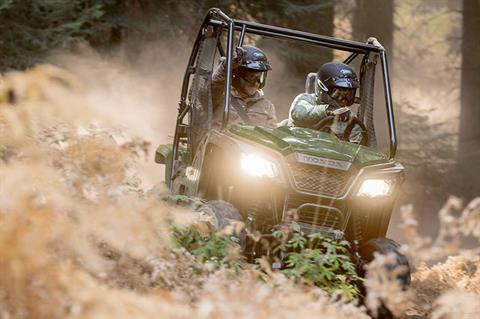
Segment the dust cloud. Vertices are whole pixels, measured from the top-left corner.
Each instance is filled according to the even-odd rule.
[[[144,139],[147,151],[139,161],[138,174],[142,181],[142,188],[146,190],[163,181],[164,166],[154,163],[154,153],[157,145],[171,143],[173,139],[177,110],[183,78],[189,55],[188,49],[179,47],[172,48],[161,42],[137,45],[134,52],[131,47],[122,49],[111,55],[102,55],[85,46],[78,49],[75,54],[56,52],[49,57],[49,62],[66,69],[79,79],[85,87],[85,99],[91,105],[98,116],[97,121],[111,128],[115,128],[120,133],[115,137],[126,141],[136,138]]]

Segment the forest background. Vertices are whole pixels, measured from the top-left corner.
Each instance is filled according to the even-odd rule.
[[[59,64],[66,62],[58,58],[58,52],[80,54],[86,51],[102,59],[111,59],[134,70],[139,82],[128,90],[141,91],[147,86],[162,95],[161,99],[151,102],[160,104],[151,135],[172,134],[183,73],[198,28],[208,8],[219,7],[232,17],[365,42],[369,36],[376,36],[387,49],[391,70],[393,96],[399,143],[398,158],[407,168],[407,176],[398,205],[414,203],[420,223],[430,225],[426,232],[435,233],[435,214],[451,194],[467,201],[480,194],[480,118],[480,40],[480,0],[345,0],[255,1],[229,0],[217,1],[91,0],[57,1],[1,0],[0,5],[0,71],[21,70],[46,61]],[[327,52],[322,56],[309,48],[263,42],[262,46],[272,60],[276,74],[270,77],[266,92],[276,105],[287,104],[303,89],[306,74],[315,70],[324,62],[338,57],[335,52]],[[76,68],[93,68],[91,64],[77,64]],[[118,72],[114,76],[121,79],[123,72]],[[280,111],[280,119],[286,116],[285,111]],[[138,102],[137,108],[142,110],[142,103]],[[97,69],[96,76],[103,76]]]

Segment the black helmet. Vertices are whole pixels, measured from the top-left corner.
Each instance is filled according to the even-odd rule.
[[[243,54],[241,61],[240,67],[250,70],[263,71],[267,71],[271,70],[271,68],[265,53],[261,50],[253,46],[249,45],[244,45],[241,47]]]
[[[255,94],[258,89],[262,89],[265,85],[267,72],[272,69],[265,54],[262,50],[250,45],[244,45],[244,46],[237,48],[237,56],[240,57],[238,66],[234,69],[233,76],[233,86],[243,94],[249,96]]]
[[[356,90],[359,86],[359,82],[355,71],[349,66],[343,63],[335,62],[330,62],[322,65],[317,74],[317,78],[315,86],[316,95],[326,94],[338,102],[343,99],[344,106],[349,106],[353,104]]]

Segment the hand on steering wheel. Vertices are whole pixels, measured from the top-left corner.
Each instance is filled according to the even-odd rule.
[[[350,136],[353,129],[357,124],[361,129],[362,138],[359,144],[364,146],[368,146],[368,136],[367,129],[361,120],[355,116],[350,116],[348,120],[348,124],[342,136],[337,136],[341,139],[345,141],[350,141]],[[313,129],[328,133],[332,133],[331,127],[334,122],[338,121],[337,116],[329,115],[318,122],[312,127]]]
[[[327,108],[327,115],[330,116],[335,116],[339,121],[344,122],[348,122],[351,116],[352,118],[353,116],[353,114],[351,110],[347,107],[340,107],[334,110],[328,110]]]

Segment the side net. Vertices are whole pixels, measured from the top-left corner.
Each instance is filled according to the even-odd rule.
[[[213,107],[212,105],[211,82],[214,60],[218,38],[217,33],[212,30],[208,30],[203,36],[200,43],[195,67],[195,71],[189,93],[189,102],[191,106],[189,138],[190,136],[191,146],[189,153],[193,156],[200,142],[211,127]]]
[[[373,55],[373,59],[367,55],[363,58],[360,75],[360,93],[361,99],[360,106],[358,110],[358,118],[364,122],[368,132],[369,146],[377,149],[377,143],[375,131],[374,120],[374,114],[373,110],[374,104],[375,75],[376,62],[377,55]]]

